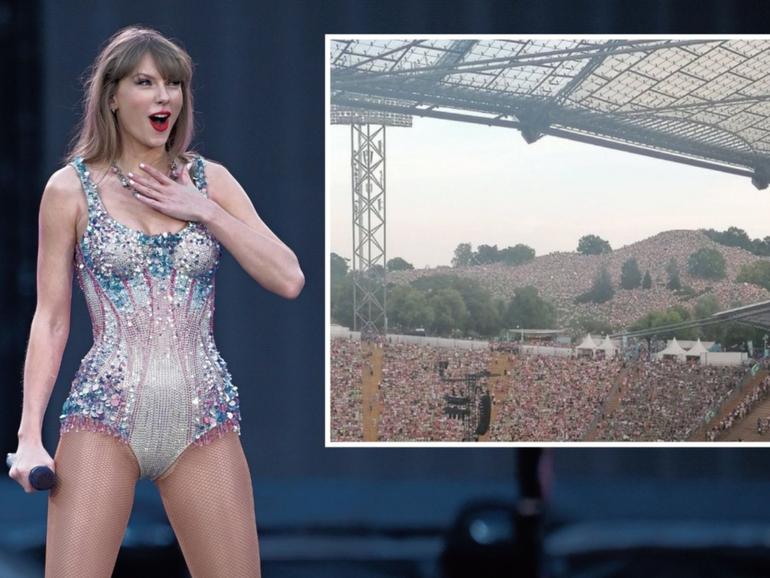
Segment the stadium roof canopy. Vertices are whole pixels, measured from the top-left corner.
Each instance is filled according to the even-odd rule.
[[[674,333],[679,330],[721,324],[727,322],[735,322],[755,327],[770,332],[770,300],[721,311],[705,318],[690,320],[673,324],[651,328],[615,333],[610,337],[645,337],[654,335],[661,336]]]
[[[723,321],[734,321],[753,326],[770,332],[770,300],[727,310],[714,314],[711,318]]]
[[[527,142],[551,135],[751,177],[756,187],[766,188],[770,177],[770,40],[756,39],[534,39],[439,39],[406,40],[384,39],[331,40],[330,71],[332,122],[364,122],[390,124],[409,126],[413,115],[518,128]]]

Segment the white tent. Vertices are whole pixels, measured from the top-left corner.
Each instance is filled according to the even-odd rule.
[[[668,344],[666,348],[657,354],[657,359],[662,359],[670,356],[675,358],[680,361],[684,361],[686,353],[684,349],[680,346],[674,337]]]
[[[577,356],[589,352],[592,357],[597,349],[597,345],[589,333],[583,339],[581,343],[575,348]]]
[[[614,343],[610,339],[608,335],[601,344],[596,349],[604,352],[605,358],[613,357],[617,349]]]
[[[699,338],[696,343],[688,350],[686,352],[686,357],[698,357],[700,358],[702,354],[707,352],[707,350],[701,342]]]

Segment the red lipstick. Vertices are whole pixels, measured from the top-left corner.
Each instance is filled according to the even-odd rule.
[[[167,130],[169,125],[169,120],[171,115],[170,111],[163,110],[149,115],[149,119],[153,128],[158,132],[163,132]]]

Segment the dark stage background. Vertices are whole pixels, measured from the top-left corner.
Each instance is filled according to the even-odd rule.
[[[632,10],[620,2],[418,2],[390,1],[307,2],[180,2],[13,1],[0,0],[0,59],[2,63],[0,173],[3,207],[0,213],[0,316],[0,361],[6,401],[0,427],[3,451],[15,451],[20,412],[23,355],[34,309],[38,203],[48,176],[59,167],[79,116],[83,74],[104,41],[120,27],[137,23],[153,26],[185,45],[196,65],[194,89],[198,128],[195,147],[206,157],[223,162],[247,190],[262,218],[297,254],[306,277],[304,292],[296,301],[286,301],[261,289],[226,254],[217,277],[216,340],[241,393],[244,446],[252,472],[265,576],[438,576],[436,561],[445,532],[463,504],[478,497],[512,503],[517,498],[515,449],[324,449],[324,33],[445,33],[758,32],[769,15],[759,2],[752,13],[734,3],[704,1],[672,10],[669,3],[637,1]],[[554,452],[556,482],[547,527],[565,530],[577,522],[593,523],[591,531],[622,520],[634,529],[678,519],[693,523],[680,534],[685,541],[736,520],[753,524],[746,532],[764,532],[770,509],[759,497],[767,493],[770,459],[763,450],[671,449],[567,449]],[[115,575],[185,575],[154,485],[145,481],[139,483],[135,506]],[[9,479],[0,484],[0,503],[4,531],[0,549],[0,576],[42,575],[46,494],[27,495]],[[78,364],[91,344],[91,328],[81,293],[75,288],[70,337],[46,418],[43,440],[52,456],[58,440],[58,414]],[[571,550],[561,541],[554,548],[566,557]],[[635,536],[628,528],[615,534]]]

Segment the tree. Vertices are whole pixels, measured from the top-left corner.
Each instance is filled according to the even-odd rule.
[[[413,270],[414,266],[410,263],[400,257],[396,257],[387,261],[387,270],[392,271]]]
[[[570,327],[578,334],[581,336],[586,333],[593,334],[599,334],[606,335],[612,333],[614,328],[606,321],[585,316],[575,319],[570,323]]]
[[[706,318],[718,312],[721,308],[718,298],[712,294],[706,294],[699,298],[694,307],[693,312],[694,317],[698,319]]]
[[[525,263],[535,258],[535,249],[523,244],[518,244],[512,247],[510,246],[503,249],[498,252],[498,256],[499,260],[506,264],[511,266]]]
[[[505,318],[507,311],[507,305],[504,300],[500,298],[493,299],[493,305],[496,317],[497,318],[499,327],[498,332],[503,328],[504,330]]]
[[[589,234],[580,238],[578,243],[577,252],[586,255],[594,255],[612,252],[609,242],[593,234]]]
[[[353,297],[354,289],[352,275],[347,273],[340,281],[331,286],[331,316],[335,321],[344,326],[352,329],[353,325]]]
[[[487,264],[496,262],[499,260],[498,253],[498,249],[497,245],[489,245],[483,244],[478,246],[476,253],[477,262],[480,264]]]
[[[751,244],[751,240],[745,231],[735,226],[731,226],[724,232],[722,243],[726,245],[740,247],[748,249]]]
[[[721,279],[725,277],[725,260],[720,251],[713,248],[702,248],[689,256],[688,261],[688,270],[691,275],[707,279]]]
[[[454,257],[452,260],[452,267],[461,267],[473,265],[474,254],[470,243],[459,243],[454,252]]]
[[[629,330],[633,330],[651,329],[683,322],[690,319],[690,314],[688,310],[681,306],[677,306],[664,311],[658,310],[649,313],[630,326]],[[695,335],[694,327],[687,329],[681,329],[671,333],[667,333],[664,335],[672,335],[679,339],[693,339]]]
[[[747,340],[753,341],[754,348],[761,348],[763,344],[763,338],[766,331],[753,327],[746,326],[738,323],[728,323],[723,326],[719,326],[722,332],[718,340],[724,350],[745,350]]]
[[[433,310],[434,317],[431,329],[435,334],[444,335],[449,334],[453,329],[464,330],[467,315],[467,311],[461,295],[457,290],[449,288],[450,289],[441,289],[432,293],[429,298],[429,302]]]
[[[347,262],[348,260],[333,252],[330,254],[330,277],[332,282],[344,278],[347,272],[348,268]]]
[[[476,280],[464,278],[457,278],[453,286],[462,296],[468,314],[466,326],[466,332],[481,336],[493,336],[499,333],[503,322],[502,316],[498,315],[495,309],[491,294]]]
[[[753,263],[744,265],[742,266],[739,274],[736,279],[737,282],[746,282],[754,284],[764,288],[770,290],[770,262],[764,261],[758,261]]]
[[[503,319],[492,299],[491,293],[480,284],[477,280],[458,277],[454,275],[436,275],[423,277],[413,281],[410,285],[428,294],[432,294],[443,289],[453,289],[461,295],[467,311],[465,330],[480,335],[492,336],[497,335],[502,327]]]
[[[682,286],[681,283],[677,261],[673,258],[671,258],[666,266],[666,270],[668,277],[668,281],[667,286],[669,290],[676,291],[680,290]]]
[[[646,271],[642,282],[642,288],[646,290],[646,289],[650,289],[652,286],[652,280],[649,271]]]
[[[337,322],[350,327],[352,323],[352,306],[353,292],[352,277],[347,274],[348,267],[347,260],[337,254],[332,252],[330,256],[330,297],[331,315]]]
[[[373,264],[364,274],[364,279],[377,279],[379,280],[383,278],[385,274],[385,269],[382,265],[378,264]]]
[[[406,330],[411,330],[420,327],[426,327],[431,326],[433,319],[433,311],[424,293],[410,286],[396,286],[390,290],[387,302],[388,317],[389,323]]]
[[[461,278],[454,275],[433,275],[431,276],[425,276],[414,280],[411,284],[414,287],[422,291],[429,292],[433,292],[442,289],[455,288],[461,280]]]
[[[755,239],[752,244],[752,252],[758,255],[763,256],[770,256],[770,236],[766,236],[762,240],[758,239]]]
[[[516,327],[535,329],[546,329],[555,327],[556,317],[556,310],[554,305],[544,300],[538,294],[536,287],[528,286],[514,289],[514,296],[509,303],[506,315],[507,328]]]
[[[642,281],[642,276],[636,259],[632,257],[623,263],[622,267],[620,284],[622,288],[631,290],[639,287]]]
[[[592,287],[589,291],[578,296],[575,301],[578,303],[588,303],[586,302],[602,303],[612,299],[614,295],[611,278],[607,269],[604,265],[594,279]]]
[[[725,232],[720,232],[713,229],[700,230],[713,241],[728,246],[740,247],[754,254],[762,256],[766,256],[770,255],[770,236],[763,239],[750,239],[745,231],[737,227],[731,226]]]

